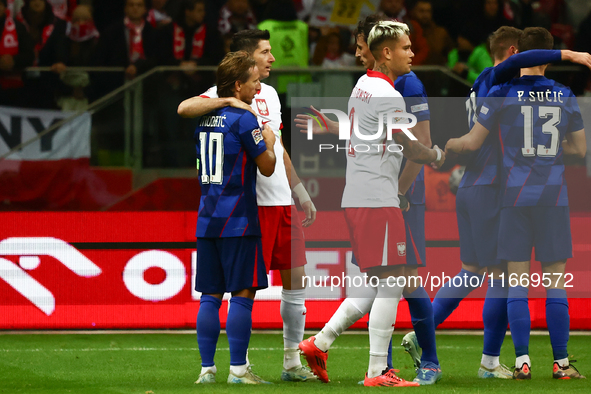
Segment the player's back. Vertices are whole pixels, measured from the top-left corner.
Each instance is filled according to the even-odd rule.
[[[499,183],[498,170],[498,137],[491,132],[487,137],[480,149],[470,155],[466,167],[465,171],[459,186],[461,188],[480,185],[495,185]],[[493,87],[494,71],[494,67],[487,67],[479,76],[474,83],[469,96],[466,102],[469,129],[472,129],[478,117],[479,110],[489,91]]]
[[[523,76],[501,86],[493,88],[482,107],[479,121],[493,134],[498,134],[500,138],[502,157],[503,206],[568,206],[568,199],[565,181],[561,142],[567,133],[583,129],[583,123],[576,99],[570,89],[554,81],[541,76]]]
[[[194,134],[196,144],[197,164],[201,189],[201,197],[197,225],[197,237],[232,237],[250,235],[260,236],[260,228],[258,220],[256,198],[256,164],[253,159],[266,150],[262,135],[255,117],[248,111],[231,107],[224,107],[201,117]]]
[[[395,207],[399,206],[398,193],[398,178],[402,157],[400,149],[393,140],[387,140],[383,114],[399,112],[405,112],[404,101],[399,93],[394,88],[393,82],[381,72],[368,70],[368,73],[360,78],[353,90],[349,102],[349,119],[353,128],[357,124],[361,137],[354,132],[351,133],[349,149],[347,155],[346,183],[342,201],[342,207]],[[374,137],[380,128],[384,128],[380,137]]]

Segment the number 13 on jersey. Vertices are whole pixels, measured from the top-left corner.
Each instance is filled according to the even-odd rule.
[[[521,112],[524,117],[524,146],[522,149],[522,155],[525,157],[535,157],[537,152],[537,156],[544,157],[554,157],[558,153],[559,141],[559,136],[560,132],[556,126],[561,122],[561,108],[545,106],[536,107],[538,110],[538,116],[543,119],[550,118],[542,126],[541,130],[543,134],[551,135],[550,147],[538,143],[537,148],[533,148],[534,132],[534,107],[530,106],[521,106]]]

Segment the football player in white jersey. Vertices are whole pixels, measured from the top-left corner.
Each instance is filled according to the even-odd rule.
[[[316,209],[307,192],[292,167],[290,158],[283,146],[281,135],[281,107],[278,95],[274,88],[261,82],[261,90],[256,94],[251,106],[233,98],[218,98],[215,86],[199,96],[185,100],[178,106],[178,114],[184,117],[197,117],[219,108],[230,106],[250,110],[257,116],[262,127],[267,123],[276,134],[275,153],[277,160],[274,174],[270,177],[258,176],[256,188],[262,236],[264,260],[268,270],[279,270],[283,286],[280,310],[284,325],[284,358],[281,379],[285,381],[304,381],[317,379],[308,368],[301,364],[298,347],[299,342],[303,340],[306,310],[305,306],[304,267],[306,263],[305,248],[302,226],[310,226],[316,219]],[[268,30],[242,30],[232,37],[231,51],[243,50],[251,54],[256,60],[261,80],[268,77],[275,58],[271,55],[270,36]],[[307,217],[300,224],[292,198],[292,190],[296,195]]]
[[[379,138],[368,142],[369,137],[376,135],[376,130],[387,130],[388,122],[383,115],[405,112],[405,104],[400,93],[395,90],[393,80],[409,72],[413,54],[410,48],[409,30],[405,24],[387,21],[377,23],[370,33],[368,39],[369,47],[376,61],[373,69],[360,78],[351,95],[349,102],[349,118],[353,125],[358,124],[360,131],[352,133],[347,158],[346,184],[342,202],[354,252],[361,270],[371,277],[374,285],[358,289],[344,301],[321,332],[299,344],[313,372],[324,382],[329,382],[326,368],[327,352],[336,337],[371,309],[369,325],[370,343],[370,363],[364,382],[365,386],[419,386],[417,382],[408,382],[396,376],[394,370],[387,368],[388,349],[396,317],[397,306],[404,289],[405,265],[406,237],[398,194],[398,177],[403,154],[409,160],[422,164],[432,163],[438,167],[444,163],[444,154],[439,148],[429,149],[423,145],[406,129],[393,129],[391,141],[382,133]],[[406,123],[397,118],[394,123]]]

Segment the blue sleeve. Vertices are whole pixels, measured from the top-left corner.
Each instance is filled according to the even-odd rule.
[[[561,50],[530,50],[528,51],[511,56],[500,64],[494,67],[493,72],[494,76],[492,81],[493,85],[501,84],[509,81],[515,77],[521,68],[525,68],[547,64],[561,61]]]
[[[235,124],[237,128],[236,131],[244,148],[248,154],[250,156],[254,159],[267,150],[265,142],[264,142],[262,133],[255,116],[251,113],[246,111]]]
[[[488,94],[486,99],[483,100],[481,105],[477,114],[477,121],[483,126],[490,132],[495,129],[495,127],[498,121],[498,113],[502,106],[503,102],[502,98],[506,96],[505,92],[501,89],[497,87],[493,87]]]
[[[575,95],[574,95],[570,89],[567,90],[570,94],[567,100],[566,106],[569,113],[569,122],[566,133],[575,132],[584,129],[583,121],[579,106]]]
[[[418,78],[408,77],[405,82],[403,92],[401,92],[405,100],[407,113],[411,113],[417,117],[417,122],[419,122],[430,119],[430,114],[427,96],[424,86]]]

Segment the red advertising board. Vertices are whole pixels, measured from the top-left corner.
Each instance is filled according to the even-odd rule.
[[[0,329],[89,328],[194,328],[200,295],[192,290],[195,254],[195,212],[12,212],[0,214]],[[317,222],[307,230],[307,275],[319,278],[323,276],[356,275],[355,269],[350,263],[351,256],[341,214],[337,212],[320,212]],[[428,271],[420,275],[454,275],[459,269],[459,253],[454,213],[428,213],[426,221]],[[307,311],[307,328],[321,327],[337,308],[344,291],[339,285],[331,290],[317,282],[308,292]],[[279,278],[272,273],[270,278],[272,287],[258,293],[253,314],[253,327],[258,328],[281,328],[279,302],[281,290]],[[575,254],[572,264],[576,286],[590,278],[583,264],[591,257],[590,236],[584,229],[589,229],[590,217],[577,217],[572,219]],[[481,328],[482,299],[467,299],[441,328]],[[571,299],[571,325],[573,329],[591,329],[591,304],[589,298]],[[545,327],[544,299],[531,299],[532,327]],[[401,302],[399,308],[398,328],[411,328],[407,304]],[[221,320],[223,325],[227,308],[221,307]],[[437,289],[426,288],[432,297]],[[366,327],[363,319],[356,327]],[[483,297],[483,289],[476,295]]]

